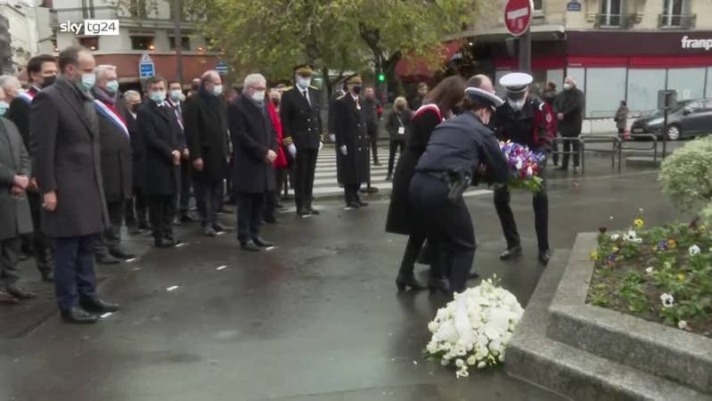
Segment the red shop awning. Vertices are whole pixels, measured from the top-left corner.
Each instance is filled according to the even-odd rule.
[[[396,74],[401,77],[423,77],[432,76],[436,71],[428,66],[428,65],[422,57],[414,56],[405,56],[397,63],[395,70]],[[447,63],[461,48],[464,45],[459,41],[445,43],[440,49],[443,63]]]

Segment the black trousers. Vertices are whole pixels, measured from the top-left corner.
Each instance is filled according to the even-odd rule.
[[[449,191],[447,183],[439,179],[423,173],[416,173],[411,182],[410,191],[410,196],[413,207],[417,215],[416,223],[426,234],[428,241],[439,248],[439,264],[443,274],[449,278],[451,289],[455,292],[463,292],[466,288],[466,282],[474,260],[476,245],[474,229],[470,214],[462,197],[455,202],[450,202],[447,197]]]
[[[276,187],[275,191],[272,191],[267,194],[267,197],[264,203],[264,220],[268,222],[276,220],[275,213],[280,200],[280,192],[286,183],[287,178],[288,170],[287,168],[281,168],[279,169],[275,169],[275,177]]]
[[[154,240],[173,240],[173,227],[172,223],[175,215],[175,195],[153,195],[148,197],[149,217],[152,229]]]
[[[176,199],[176,209],[181,217],[188,214],[189,210],[192,184],[192,165],[190,160],[181,159],[180,172],[180,189]]]
[[[263,220],[264,203],[268,193],[237,193],[237,238],[241,243],[248,242],[250,239],[258,237]]]
[[[134,188],[134,196],[130,199],[126,201],[125,217],[126,225],[130,227],[143,226],[148,226],[148,207],[146,198],[143,194],[143,190],[140,188]]]
[[[303,208],[311,211],[312,203],[313,189],[318,153],[319,149],[298,149],[296,155],[295,180],[294,184],[295,200],[296,206],[298,211]]]
[[[21,249],[22,239],[18,235],[18,237],[0,240],[0,281],[3,285],[14,284],[20,279],[18,266]]]
[[[563,145],[563,150],[564,152],[562,160],[562,168],[567,168],[568,166],[570,154],[565,152],[571,152],[571,148],[573,147],[574,154],[573,155],[573,163],[574,167],[578,167],[580,159],[580,142],[577,140],[570,141],[568,140],[564,140]],[[562,137],[566,138],[579,138],[579,133],[574,135],[566,135]]]
[[[43,232],[41,225],[42,198],[40,194],[36,192],[29,192],[27,193],[34,230],[32,237],[35,262],[38,269],[42,274],[48,274],[53,270],[54,262],[54,242],[52,238]]]
[[[376,132],[374,132],[369,134],[369,139],[371,151],[373,159],[373,162],[375,165],[379,164],[378,153],[377,138],[378,140]]]
[[[106,228],[102,234],[96,242],[95,255],[105,256],[114,251],[119,249],[121,241],[121,228],[123,223],[126,201],[107,201],[106,204],[110,222],[110,226]]]
[[[222,180],[204,180],[196,180],[193,185],[195,192],[196,204],[201,217],[201,222],[203,227],[213,226],[217,221],[217,215],[222,210],[223,200],[223,184]]]
[[[360,184],[344,184],[345,201],[348,206],[353,203],[360,203],[361,201],[359,194]]]
[[[494,195],[494,200],[495,208],[498,214],[504,235],[507,242],[507,248],[510,249],[521,244],[513,213],[510,204],[511,195],[507,187],[503,187],[495,190]],[[541,171],[541,177],[544,178],[541,191],[533,195],[532,201],[535,218],[535,227],[538,243],[538,247],[539,251],[549,251],[548,232],[548,216],[549,212],[548,199],[548,195],[546,189],[546,160],[543,165],[544,167]]]
[[[388,174],[389,176],[392,175],[395,163],[395,157],[400,148],[400,153],[404,152],[405,144],[405,140],[391,140],[389,149]]]

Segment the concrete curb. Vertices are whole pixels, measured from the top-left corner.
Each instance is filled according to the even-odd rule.
[[[584,233],[577,237],[570,259],[550,308],[551,320],[547,332],[548,337],[607,359],[659,376],[675,380],[699,391],[712,393],[712,339],[610,310],[586,304],[586,298],[595,263],[588,259],[588,253],[597,248],[597,233]]]
[[[635,167],[658,168],[660,165],[662,160],[662,156],[658,156],[657,161],[654,161],[654,158],[651,156],[632,156],[625,158],[625,165],[628,167]]]

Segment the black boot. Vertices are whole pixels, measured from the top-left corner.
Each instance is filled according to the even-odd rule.
[[[63,310],[59,313],[61,313],[62,320],[68,323],[75,324],[93,324],[97,323],[98,319],[96,315],[91,314],[84,310],[78,307],[74,307],[68,310]]]
[[[426,288],[423,284],[419,283],[417,279],[415,278],[413,274],[405,274],[399,273],[396,279],[396,284],[399,291],[406,291],[409,287],[413,290],[422,290]]]

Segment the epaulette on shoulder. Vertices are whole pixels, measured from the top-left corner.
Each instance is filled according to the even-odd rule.
[[[346,97],[347,94],[346,93],[342,95],[338,97],[337,96],[337,100],[339,100],[345,97]]]
[[[310,84],[309,88],[314,90],[318,90],[318,88],[314,86],[311,86]]]
[[[284,90],[284,92],[289,91],[294,89],[294,87],[292,86],[288,86],[290,87],[285,87]]]

